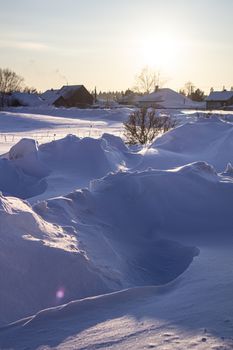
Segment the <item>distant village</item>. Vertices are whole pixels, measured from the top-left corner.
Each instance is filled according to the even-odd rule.
[[[32,107],[47,106],[70,108],[74,107],[79,108],[114,108],[122,106],[143,107],[151,107],[159,109],[174,109],[178,108],[191,109],[204,109],[211,110],[216,109],[233,110],[233,91],[228,91],[224,89],[221,91],[211,91],[210,94],[201,101],[195,101],[180,92],[179,93],[169,88],[161,88],[157,87],[153,92],[146,94],[141,94],[128,90],[124,93],[110,94],[105,93],[97,94],[96,90],[92,93],[87,90],[84,85],[67,85],[62,87],[59,89],[51,89],[40,94],[36,92],[13,92],[7,96],[7,105],[16,107],[21,106],[28,106]]]
[[[23,83],[24,79],[11,70],[0,68],[0,107],[14,107],[25,106],[34,107],[53,106],[59,108],[116,108],[121,106],[154,108],[159,109],[201,109],[214,110],[218,109],[229,110],[233,110],[233,86],[230,91],[223,87],[222,91],[215,91],[211,88],[209,95],[205,96],[204,91],[197,88],[190,82],[186,83],[184,88],[177,92],[169,88],[163,88],[155,74],[151,73],[148,68],[144,68],[138,78],[136,87],[125,91],[105,92],[97,91],[96,87],[93,91],[89,91],[83,84],[77,85],[65,85],[58,89],[50,89],[40,94],[36,89],[32,88],[23,87]]]

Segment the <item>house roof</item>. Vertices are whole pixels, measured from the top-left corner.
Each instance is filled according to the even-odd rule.
[[[182,108],[188,106],[188,107],[195,106],[196,106],[196,103],[192,101],[188,98],[177,92],[169,88],[162,88],[157,91],[147,95],[141,97],[140,102],[143,103],[155,103],[159,105],[164,108]]]
[[[209,96],[206,99],[206,101],[227,101],[232,98],[233,98],[233,91],[213,91],[215,92],[211,92]]]
[[[162,102],[164,99],[161,93],[160,94],[161,90],[160,90],[156,92],[154,92],[143,96],[138,100],[141,102]]]
[[[53,89],[45,91],[41,96],[48,104],[52,104],[60,97],[67,98],[71,96],[73,92],[78,90],[84,85],[65,85],[60,89]]]
[[[48,104],[52,104],[58,99],[60,95],[59,94],[60,90],[51,89],[46,91],[42,94],[41,93],[41,98],[47,102]]]
[[[37,93],[27,93],[19,92],[15,92],[11,94],[12,98],[18,101],[21,105],[26,106],[38,106],[43,105],[44,101],[41,98]]]
[[[59,95],[65,98],[69,97],[73,92],[78,90],[82,87],[84,86],[82,85],[64,85],[59,91]]]

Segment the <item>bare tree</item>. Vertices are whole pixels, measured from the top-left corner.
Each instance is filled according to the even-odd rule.
[[[151,69],[147,66],[143,68],[138,76],[136,76],[136,83],[134,89],[136,92],[144,94],[148,94],[156,90],[156,88],[160,87],[164,82],[161,81],[161,77],[160,72],[157,72]]]
[[[24,79],[13,71],[7,68],[5,69],[1,69],[0,67],[0,106],[3,107],[5,103],[6,97],[9,94],[15,91],[19,91],[20,90]]]
[[[189,81],[185,83],[184,91],[185,91],[186,96],[190,97],[194,91],[195,87],[193,83],[190,81]]]
[[[135,111],[129,115],[128,121],[124,123],[125,131],[124,136],[126,137],[127,143],[131,144],[145,144],[153,141],[156,136],[169,130],[175,127],[176,121],[172,120],[169,116],[157,116],[155,110],[144,108],[142,108]]]
[[[194,101],[200,102],[204,100],[205,96],[205,92],[198,88],[195,88],[195,86],[191,81],[187,81],[189,82],[186,82],[184,88],[180,89],[179,92],[181,94],[188,97],[189,98]]]
[[[38,93],[37,89],[33,87],[25,86],[23,90],[24,93],[33,94],[37,94]]]

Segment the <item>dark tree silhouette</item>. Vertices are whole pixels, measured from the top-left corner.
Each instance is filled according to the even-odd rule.
[[[192,92],[192,93],[189,97],[191,100],[200,102],[203,101],[205,96],[204,91],[203,91],[198,88],[196,90]]]
[[[169,130],[175,127],[176,122],[168,116],[157,116],[155,110],[144,108],[142,108],[135,111],[129,115],[128,121],[124,123],[125,130],[124,135],[126,138],[127,143],[132,144],[130,145],[137,144],[146,144],[152,142],[156,136]]]
[[[24,79],[13,71],[7,68],[5,69],[0,68],[0,107],[3,107],[5,103],[6,97],[9,94],[15,91],[20,91],[22,86],[23,81]]]

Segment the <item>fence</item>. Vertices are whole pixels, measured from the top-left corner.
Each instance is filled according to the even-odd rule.
[[[21,140],[23,138],[30,138],[34,139],[40,144],[57,140],[63,138],[67,136],[68,132],[62,132],[58,130],[54,130],[52,131],[48,131],[37,133],[27,132],[29,133],[0,133],[0,143],[4,143],[15,144]],[[115,129],[104,130],[98,129],[82,129],[76,130],[72,129],[71,131],[72,135],[74,135],[81,138],[88,137],[96,138],[100,138],[104,132],[108,132],[115,135],[116,136],[123,137],[123,130]]]

